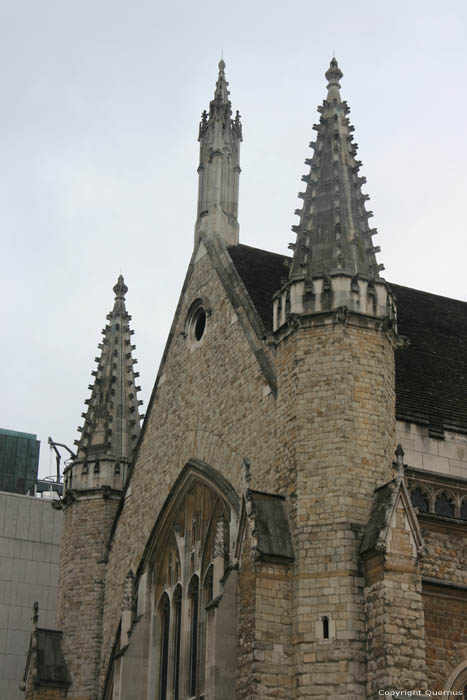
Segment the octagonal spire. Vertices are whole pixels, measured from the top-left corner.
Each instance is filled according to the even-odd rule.
[[[301,178],[306,184],[305,191],[299,194],[303,201],[303,208],[295,212],[300,217],[299,225],[292,227],[297,234],[297,242],[289,246],[295,250],[290,275],[291,279],[304,275],[311,282],[315,275],[328,275],[340,271],[354,275],[359,274],[374,280],[385,266],[378,264],[375,256],[379,249],[373,246],[371,237],[377,232],[367,224],[372,212],[366,210],[365,203],[370,197],[362,192],[362,185],[367,181],[358,175],[361,163],[357,158],[357,145],[353,140],[353,129],[347,116],[350,110],[346,102],[341,99],[340,84],[343,74],[334,57],[325,75],[328,82],[326,98],[318,109],[321,120],[312,127],[317,133],[316,141],[310,144],[314,156],[304,162],[310,166],[309,173]]]
[[[98,367],[92,373],[94,380],[89,386],[92,395],[86,400],[87,410],[83,415],[84,425],[79,429],[80,437],[77,441],[77,458],[89,460],[105,457],[117,460],[131,461],[134,447],[140,431],[140,423],[139,406],[143,403],[137,399],[137,392],[141,389],[136,384],[136,379],[139,375],[134,366],[138,361],[132,357],[135,347],[131,342],[132,331],[129,325],[131,317],[126,311],[125,296],[128,290],[122,275],[119,275],[117,282],[113,288],[115,299],[112,311],[107,316],[107,323],[102,332],[103,338],[99,345],[100,355],[95,358]]]

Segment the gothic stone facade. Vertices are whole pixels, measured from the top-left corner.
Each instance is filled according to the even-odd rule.
[[[26,672],[26,697],[83,700],[285,700],[340,697],[349,700],[375,699],[393,691],[462,691],[467,683],[467,517],[466,304],[387,283],[379,274],[365,214],[345,103],[340,100],[338,64],[334,59],[326,76],[329,82],[306,188],[292,259],[237,243],[238,168],[241,127],[238,115],[232,120],[222,61],[214,100],[200,127],[202,196],[197,219],[195,247],[144,422],[127,479],[107,426],[107,444],[96,458],[96,422],[89,421],[87,444],[68,471],[58,620],[62,637],[49,644],[67,667],[54,677],[53,661],[46,667],[33,657]],[[114,410],[115,400],[92,395],[97,417]],[[115,315],[110,319],[109,342],[119,345],[117,323]],[[127,400],[128,427],[118,429],[129,434],[134,406]],[[47,646],[36,631],[35,649]],[[126,380],[134,396],[133,375]],[[101,386],[107,374],[102,360]]]

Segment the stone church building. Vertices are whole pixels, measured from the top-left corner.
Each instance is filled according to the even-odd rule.
[[[442,692],[463,698],[467,692],[467,303],[392,284],[384,279],[365,202],[348,106],[340,94],[341,71],[333,58],[326,74],[328,92],[321,106],[304,183],[290,258],[239,243],[238,204],[242,128],[239,113],[233,114],[222,60],[214,96],[201,120],[198,206],[193,253],[142,428],[132,335],[122,276],[114,288],[115,302],[104,329],[75,458],[66,469],[57,630],[43,629],[36,611],[24,682],[26,700],[215,700],[376,699],[397,691]]]

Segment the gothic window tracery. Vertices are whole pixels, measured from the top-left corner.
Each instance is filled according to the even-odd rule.
[[[442,492],[438,494],[435,503],[435,510],[436,514],[451,517],[455,517],[455,508],[453,500],[446,492]]]
[[[191,487],[185,492],[168,525],[166,531],[152,557],[151,567],[153,572],[152,596],[156,618],[154,629],[160,631],[153,636],[155,647],[151,658],[159,661],[155,679],[158,689],[157,700],[185,700],[205,695],[207,653],[206,645],[210,637],[210,626],[214,620],[213,614],[207,614],[206,607],[217,596],[222,596],[222,581],[231,558],[231,521],[234,516],[229,505],[208,485],[199,481],[193,481]]]
[[[429,512],[429,502],[428,498],[421,488],[415,487],[411,492],[411,497],[412,505],[416,508],[421,512]]]
[[[206,606],[214,597],[213,592],[213,567],[211,563],[205,575],[204,582],[204,600]]]

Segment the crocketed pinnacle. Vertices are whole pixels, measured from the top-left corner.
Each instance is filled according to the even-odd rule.
[[[137,393],[141,388],[134,382],[139,375],[133,368],[137,361],[131,356],[135,346],[131,344],[132,331],[129,326],[131,316],[126,312],[125,297],[128,289],[121,274],[113,288],[115,295],[113,310],[107,315],[107,324],[102,332],[103,338],[99,346],[100,356],[95,358],[97,369],[92,372],[95,381],[89,385],[91,396],[86,400],[87,410],[83,415],[85,425],[78,429],[81,434],[79,440],[75,441],[78,459],[92,460],[107,456],[119,460],[131,461],[133,450],[140,431],[140,417],[138,409],[142,402],[137,399]]]
[[[222,58],[218,63],[219,72],[218,79],[216,84],[215,95],[215,100],[218,100],[225,104],[229,104],[230,106],[229,93],[227,86],[228,84],[225,78],[225,72],[224,74],[226,64]]]
[[[350,125],[347,115],[350,111],[346,102],[340,99],[340,81],[343,75],[334,57],[325,75],[328,82],[328,95],[318,110],[321,114],[319,123],[313,127],[317,132],[317,140],[309,146],[314,149],[313,157],[304,162],[310,166],[310,172],[301,178],[306,184],[306,192],[298,194],[303,200],[303,208],[295,212],[300,218],[299,225],[291,227],[297,234],[297,242],[289,245],[294,251],[290,274],[291,279],[303,277],[311,284],[314,277],[323,277],[340,271],[354,275],[358,274],[370,278],[377,278],[384,265],[378,265],[375,255],[380,249],[372,245],[371,236],[377,232],[369,227],[368,220],[373,214],[365,208],[365,201],[369,199],[368,195],[362,194],[361,187],[366,181],[364,177],[359,177],[358,173],[361,163],[356,159],[357,145],[353,140],[354,127]]]
[[[226,64],[222,58],[217,65],[219,70],[214,95],[214,99],[210,101],[209,112],[204,111],[202,115],[198,140],[201,141],[208,128],[209,122],[219,119],[226,124],[231,125],[237,131],[241,141],[241,125],[239,112],[237,112],[234,120],[231,120],[232,114],[232,107],[228,87],[229,83],[226,81],[225,72]]]
[[[218,65],[219,71],[213,98],[210,103],[209,110],[202,113],[199,129],[200,157],[198,171],[199,178],[197,216],[195,227],[195,246],[197,246],[202,235],[212,238],[217,237],[223,238],[230,245],[237,245],[239,233],[238,214],[238,195],[240,168],[240,144],[242,140],[242,126],[239,111],[232,118],[232,107],[229,95],[228,84],[225,77],[225,63],[222,58]]]

